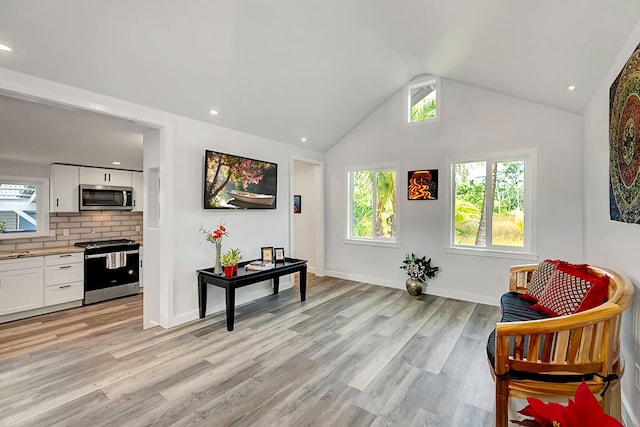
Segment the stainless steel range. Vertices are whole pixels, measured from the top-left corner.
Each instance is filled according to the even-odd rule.
[[[129,295],[140,293],[139,278],[139,243],[125,239],[115,240],[84,242],[77,242],[76,246],[84,248],[84,305]]]

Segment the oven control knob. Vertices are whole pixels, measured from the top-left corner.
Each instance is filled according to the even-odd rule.
[[[132,275],[134,273],[133,270],[129,270],[128,273],[130,275]]]

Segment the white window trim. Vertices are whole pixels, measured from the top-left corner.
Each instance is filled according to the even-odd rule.
[[[404,126],[414,126],[429,123],[439,122],[441,118],[442,104],[441,78],[436,76],[425,76],[410,82],[404,87],[403,96],[403,122]],[[415,88],[425,86],[423,85],[434,82],[436,87],[436,117],[418,121],[411,121],[411,90]]]
[[[0,242],[12,239],[24,239],[49,236],[49,179],[37,177],[24,177],[0,175],[0,182],[31,184],[36,186],[36,196],[37,194],[36,209],[37,214],[36,223],[36,231],[13,233],[0,233]]]
[[[399,205],[398,201],[399,175],[399,165],[396,161],[391,163],[381,163],[350,166],[345,169],[347,192],[347,205],[345,235],[343,239],[344,243],[368,246],[391,247],[400,247],[399,232],[400,227],[399,220]],[[361,170],[370,170],[374,171],[393,170],[396,172],[396,182],[395,193],[396,197],[395,215],[396,219],[395,230],[395,238],[378,238],[372,237],[372,239],[352,237],[351,231],[352,223],[352,208],[351,204],[352,198],[351,173]]]
[[[446,192],[447,202],[448,228],[447,229],[449,246],[446,248],[446,252],[455,254],[487,256],[502,258],[514,258],[526,260],[537,260],[538,255],[537,250],[537,225],[538,221],[537,214],[537,149],[527,149],[514,151],[492,153],[470,157],[461,158],[447,158],[448,168],[448,179],[449,191]],[[522,248],[507,246],[492,245],[486,248],[473,246],[455,245],[455,239],[454,220],[453,216],[454,208],[453,204],[455,191],[454,180],[455,175],[454,168],[454,163],[473,162],[504,162],[525,160],[525,210],[525,244]],[[489,226],[487,233],[491,231]]]

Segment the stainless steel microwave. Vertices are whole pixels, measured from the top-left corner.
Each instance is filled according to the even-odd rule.
[[[79,185],[79,194],[80,200],[79,202],[80,210],[133,210],[133,187],[94,185]]]

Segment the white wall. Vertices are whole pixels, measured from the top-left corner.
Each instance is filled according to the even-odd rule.
[[[579,116],[457,82],[442,79],[442,118],[441,122],[407,127],[402,124],[402,90],[398,92],[326,154],[327,213],[327,274],[399,288],[403,288],[406,275],[399,267],[406,252],[433,257],[434,264],[442,267],[442,272],[428,283],[428,293],[496,304],[499,296],[507,289],[508,267],[514,264],[525,263],[522,259],[483,257],[447,253],[445,249],[449,241],[446,198],[450,188],[447,158],[462,156],[469,160],[486,153],[523,149],[537,149],[538,161],[538,251],[541,259],[548,257],[582,261],[583,156],[581,120]],[[345,243],[347,208],[346,166],[385,162],[398,162],[400,170],[398,178],[398,226],[399,248],[362,246]],[[406,201],[407,171],[424,168],[439,169],[439,199],[435,201]],[[499,283],[498,276],[502,276],[504,283]]]
[[[640,282],[640,262],[638,262],[638,242],[640,242],[640,225],[611,221],[609,215],[609,88],[633,51],[640,41],[640,22],[634,30],[591,101],[584,115],[585,175],[585,188],[590,189],[585,194],[585,250],[586,262],[609,267],[627,276],[637,287]],[[626,373],[622,380],[623,396],[631,425],[639,426],[640,414],[640,392],[633,387],[635,364],[640,365],[640,349],[635,350],[634,333],[640,335],[640,316],[638,308],[640,304],[640,290],[636,288],[634,306],[623,314],[622,341],[622,348],[626,362]],[[638,341],[640,346],[640,337],[636,337]]]
[[[1,151],[0,152],[0,175],[35,177],[44,177],[49,178],[50,173],[50,169],[48,165],[42,165],[3,159]],[[19,144],[20,141],[3,141],[0,144],[0,148],[6,144]]]
[[[294,194],[301,195],[301,212],[293,215],[294,229],[294,246],[292,256],[299,259],[304,259],[308,260],[308,267],[310,272],[315,272],[316,263],[315,259],[316,237],[315,239],[316,221],[318,220],[317,209],[317,196],[315,193],[315,165],[300,161],[294,161]]]
[[[239,247],[245,260],[260,257],[260,248],[264,246],[283,247],[286,255],[290,253],[289,242],[289,214],[291,207],[289,197],[290,155],[295,154],[322,161],[323,155],[310,150],[209,124],[177,116],[174,123],[173,167],[175,171],[173,178],[175,264],[174,269],[173,310],[177,322],[197,318],[197,295],[194,291],[197,280],[196,270],[213,266],[215,246],[206,241],[199,230],[200,226],[213,230],[222,221],[230,235],[223,238],[223,251],[233,247]],[[278,175],[277,210],[203,210],[203,178],[204,156],[206,149],[228,153],[278,163]],[[271,293],[270,283],[264,283],[238,289],[235,303],[240,304]],[[208,313],[224,309],[224,290],[209,286]],[[287,288],[287,283],[282,283],[281,289]]]

